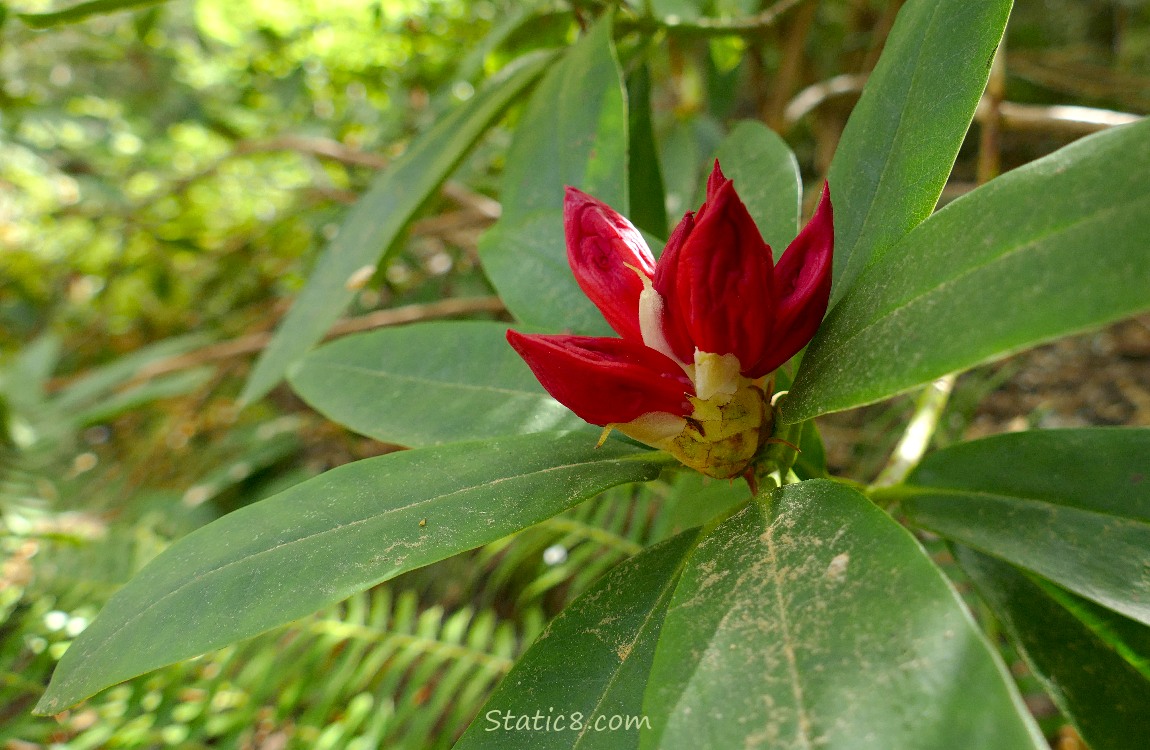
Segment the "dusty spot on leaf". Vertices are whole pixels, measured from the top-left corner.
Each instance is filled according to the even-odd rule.
[[[842,582],[845,578],[850,559],[849,553],[844,552],[837,555],[831,560],[826,569],[825,573],[825,577],[833,582],[837,583]]]

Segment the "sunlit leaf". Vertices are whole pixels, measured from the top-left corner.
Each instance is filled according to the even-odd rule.
[[[290,382],[295,391],[316,410],[348,428],[383,441],[413,447],[489,437],[579,427],[583,422],[544,391],[530,370],[505,340],[506,323],[476,322],[439,322],[394,328],[346,337],[313,351],[290,372]]]
[[[123,11],[141,9],[165,2],[168,0],[91,0],[87,2],[83,2],[55,11],[40,13],[19,13],[15,14],[24,24],[35,29],[43,29],[80,22],[92,17]]]
[[[1012,0],[911,0],[903,6],[886,41],[881,58],[872,73],[840,139],[828,176],[835,208],[836,239],[832,301],[840,297],[873,257],[884,253],[933,210],[950,173],[982,93],[1012,5]]]
[[[342,466],[263,501],[242,508],[182,538],[155,559],[110,600],[96,620],[70,645],[36,711],[53,714],[108,686],[144,672],[243,639],[291,621],[407,571],[494,540],[549,517],[609,487],[656,477],[667,456],[613,441],[596,450],[594,430],[571,433],[552,433],[399,452]]]
[[[1044,576],[1074,592],[1143,623],[1150,624],[1150,582],[1144,573],[1150,568],[1150,429],[1097,428],[1011,433],[959,444],[929,455],[907,478],[904,486],[890,490],[910,522]]]

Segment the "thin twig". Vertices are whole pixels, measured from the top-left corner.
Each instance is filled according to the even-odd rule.
[[[389,326],[476,313],[501,313],[507,310],[498,296],[451,298],[431,303],[410,305],[376,311],[367,315],[341,319],[328,331],[327,338]],[[190,352],[154,361],[140,368],[123,387],[127,388],[164,375],[219,361],[256,353],[264,349],[273,337],[273,332],[259,332],[212,344]],[[87,374],[78,373],[64,378],[56,378],[49,383],[48,390],[55,391]]]
[[[1005,40],[1003,40],[994,56],[986,88],[978,107],[985,110],[985,114],[980,120],[981,128],[976,173],[978,183],[983,184],[997,176],[1001,170],[1001,149],[1002,107],[1006,89],[1005,56]]]
[[[764,121],[775,130],[781,130],[787,101],[797,86],[805,59],[804,50],[819,7],[816,3],[808,3],[797,12],[794,18],[781,33],[784,38],[780,66],[762,113]]]
[[[389,165],[389,160],[377,154],[356,149],[334,139],[286,134],[270,138],[239,141],[234,147],[232,155],[243,155],[257,153],[280,151],[289,151],[308,154],[349,164],[369,167],[373,169],[382,169]]]
[[[830,99],[849,94],[857,95],[861,93],[867,79],[866,75],[842,74],[806,87],[790,100],[783,112],[783,130],[788,130],[800,120]]]
[[[1021,104],[1004,101],[1000,107],[1001,122],[1005,129],[1016,131],[1038,131],[1077,137],[1141,120],[1141,116],[1117,111],[1086,107],[1063,105],[1042,106]],[[980,102],[975,118],[981,122],[986,111]]]
[[[1116,126],[1132,123],[1144,119],[1140,115],[1097,108],[1063,105],[1033,105],[1002,101],[999,105],[999,116],[1002,129],[1013,131],[1036,131],[1078,137]],[[859,96],[866,82],[866,76],[843,74],[811,85],[799,92],[788,104],[784,112],[784,131],[790,129],[800,120],[831,99],[848,95]],[[984,98],[976,109],[975,118],[981,124],[991,111]]]

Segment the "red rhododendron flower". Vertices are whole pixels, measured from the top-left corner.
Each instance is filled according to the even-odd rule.
[[[771,431],[771,413],[763,387],[766,377],[810,341],[827,310],[831,280],[833,227],[829,188],[825,187],[816,214],[775,264],[750,214],[716,163],[707,185],[706,201],[696,214],[688,213],[673,232],[657,264],[637,228],[607,205],[575,188],[567,188],[564,211],[568,258],[578,284],[622,338],[524,334],[508,330],[507,338],[551,395],[590,423],[616,429],[649,445],[670,451],[684,463],[712,476],[726,478],[741,475]]]

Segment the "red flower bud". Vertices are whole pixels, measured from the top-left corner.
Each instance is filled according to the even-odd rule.
[[[574,188],[566,189],[565,228],[569,260],[577,282],[622,338],[524,335],[510,330],[507,337],[548,392],[589,423],[617,427],[632,436],[673,453],[687,464],[718,478],[742,474],[769,432],[771,415],[762,379],[805,346],[819,326],[829,301],[834,226],[828,186],[813,218],[775,264],[749,212],[716,163],[708,181],[706,201],[697,214],[686,214],[671,236],[657,265],[636,227],[611,208]]]

